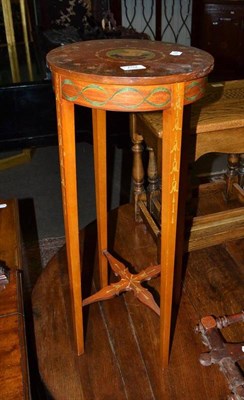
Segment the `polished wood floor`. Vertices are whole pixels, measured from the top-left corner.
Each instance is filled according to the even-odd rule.
[[[71,315],[68,291],[68,280],[65,248],[61,249],[45,268],[34,289],[32,297],[36,344],[40,374],[48,390],[54,399],[115,400],[179,400],[186,399],[190,400],[225,399],[229,393],[228,385],[217,365],[203,367],[199,362],[200,353],[208,350],[202,344],[200,336],[195,333],[195,328],[201,317],[211,314],[216,316],[237,313],[243,308],[244,298],[244,238],[186,254],[184,263],[186,270],[182,297],[179,309],[175,311],[175,323],[173,331],[171,355],[169,367],[164,373],[159,368],[159,317],[136,300],[130,291],[111,300],[89,305],[85,310],[85,354],[80,357],[75,356],[72,338]],[[109,218],[110,230],[109,250],[124,261],[132,272],[156,263],[156,246],[143,224],[135,224],[132,205],[125,205],[114,211]],[[96,270],[96,234],[95,223],[80,232],[83,283],[83,298],[97,287]],[[244,336],[244,326],[239,324],[222,331],[227,341],[242,341]],[[155,278],[146,285],[158,301],[160,278]]]

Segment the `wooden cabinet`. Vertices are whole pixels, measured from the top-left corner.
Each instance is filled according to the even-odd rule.
[[[9,268],[9,281],[3,289],[0,285],[0,354],[1,374],[0,399],[7,400],[30,400],[30,395],[29,378],[27,356],[23,304],[21,274],[20,268],[21,264],[20,238],[17,201],[11,200],[4,202],[0,200],[0,202],[8,205],[4,208],[0,208],[0,260],[6,264]]]
[[[201,0],[196,0],[193,2],[192,25],[192,45],[204,49],[213,55],[215,59],[215,64],[214,75],[218,76],[222,79],[244,78],[244,1],[239,1],[235,0],[224,1],[217,0],[213,1]]]

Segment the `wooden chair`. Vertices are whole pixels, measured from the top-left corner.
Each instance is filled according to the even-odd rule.
[[[228,167],[225,181],[220,180],[210,184],[201,185],[191,194],[187,209],[193,212],[186,216],[185,233],[185,251],[189,251],[219,244],[229,239],[244,237],[244,192],[243,188],[244,180],[244,80],[209,84],[206,96],[192,106],[190,122],[190,127],[185,134],[187,138],[187,148],[182,152],[187,152],[187,157],[190,163],[195,161],[203,155],[211,152],[228,154]],[[160,199],[160,183],[161,147],[163,143],[163,133],[162,118],[160,112],[149,112],[131,114],[131,134],[133,145],[133,171],[135,214],[137,221],[143,220],[151,231],[157,243],[160,243],[160,212],[161,208]],[[149,152],[147,171],[147,188],[145,188],[144,180],[145,176],[142,153],[144,148],[144,142]],[[198,196],[193,196],[196,191]]]

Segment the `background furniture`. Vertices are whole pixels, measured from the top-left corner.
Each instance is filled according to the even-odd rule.
[[[206,195],[209,188],[209,202],[216,201],[216,213],[204,215],[201,205],[201,199],[197,199],[200,203],[193,206],[190,201],[195,199],[189,199],[188,208],[192,214],[188,215],[187,231],[185,233],[186,241],[185,248],[189,251],[218,244],[228,240],[244,236],[244,210],[243,205],[244,201],[243,178],[243,155],[238,155],[244,151],[244,81],[229,81],[221,83],[210,83],[208,87],[207,96],[192,106],[192,110],[189,137],[187,145],[183,151],[187,152],[189,162],[195,161],[204,154],[213,152],[229,154],[229,167],[226,178],[226,182],[220,181],[212,184],[213,190],[211,195],[211,183],[198,189],[197,196]],[[164,144],[164,133],[161,116],[159,112],[134,114],[131,126],[134,157],[133,179],[135,186],[134,193],[136,218],[144,220],[151,231],[156,241],[160,243],[160,216],[161,212],[160,195],[161,188],[160,184],[161,168],[161,148]],[[143,139],[149,149],[148,186],[146,190],[144,184],[144,173],[142,159]],[[192,190],[190,185],[189,192]]]
[[[244,0],[193,0],[191,43],[195,46],[203,49],[211,53],[215,59],[215,67],[212,75],[214,79],[243,79],[244,61],[243,53],[244,53]]]
[[[22,264],[21,257],[21,250],[18,211],[18,206],[16,200],[9,200],[7,201],[1,200],[0,203],[8,205],[4,208],[0,208],[0,257],[1,263],[6,265],[9,269],[9,283],[7,283],[5,289],[2,289],[0,284],[0,346],[1,374],[0,397],[6,400],[17,399],[30,400],[29,375],[28,368],[23,305],[21,273]]]

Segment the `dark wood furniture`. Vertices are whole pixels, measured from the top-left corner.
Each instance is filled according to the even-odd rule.
[[[161,238],[161,268],[163,279],[161,279],[160,306],[161,311],[160,322],[160,351],[161,369],[167,366],[169,354],[172,300],[175,253],[179,183],[183,112],[184,104],[190,104],[203,96],[206,83],[206,75],[213,69],[213,59],[208,53],[187,47],[146,40],[122,40],[86,41],[65,46],[52,50],[46,58],[52,74],[56,100],[64,215],[72,310],[75,340],[78,354],[82,354],[84,350],[81,283],[80,270],[78,214],[76,178],[74,107],[75,104],[92,108],[96,196],[98,231],[98,255],[101,287],[106,287],[108,280],[107,254],[108,248],[107,218],[106,111],[139,112],[143,111],[164,110],[163,116],[166,132],[162,155],[162,166],[164,189],[162,193],[162,202],[165,206],[162,213],[163,228]]]
[[[194,329],[202,317],[209,314],[217,316],[239,312],[243,308],[244,288],[243,281],[244,239],[195,251],[189,254],[183,293],[174,334],[169,367],[162,374],[159,358],[159,319],[157,315],[136,300],[132,293],[126,293],[110,301],[92,304],[85,312],[86,340],[85,354],[79,358],[74,351],[74,342],[69,291],[69,282],[65,247],[61,248],[44,270],[34,289],[32,297],[36,343],[40,374],[54,400],[64,399],[103,400],[108,398],[119,400],[153,400],[157,399],[172,400],[191,400],[224,399],[231,393],[227,382],[217,366],[205,367],[198,362],[202,352],[207,352],[208,348],[202,345],[200,335],[195,334]],[[111,251],[127,261],[129,267],[135,265],[138,272],[150,263],[157,263],[156,247],[150,233],[145,230],[145,225],[135,223],[133,205],[127,204],[109,214],[109,243]],[[99,286],[98,267],[98,258],[94,251],[97,243],[96,223],[92,223],[80,232],[81,266],[83,277],[83,296],[89,295],[91,286],[94,293]],[[222,331],[226,341],[238,342],[243,340],[244,326],[239,323]],[[146,286],[153,293],[159,295],[160,287],[160,278],[151,280]],[[208,200],[204,207],[209,208]]]
[[[1,201],[0,204],[7,204],[6,208],[0,208],[0,258],[1,262],[6,264],[10,270],[9,273],[9,282],[4,289],[0,290],[0,349],[1,373],[0,398],[6,400],[18,399],[19,400],[26,400],[30,399],[29,377],[25,331],[25,325],[22,294],[21,259],[20,237],[17,200]]]
[[[205,50],[214,56],[215,62],[215,67],[212,75],[218,79],[244,79],[244,59],[243,55],[244,51],[244,0],[193,0],[191,41],[192,45]]]
[[[197,199],[193,194],[192,205],[189,200],[188,206],[193,210],[187,217],[185,250],[189,251],[222,243],[232,238],[244,237],[244,211],[243,168],[241,164],[244,155],[241,155],[239,165],[239,154],[244,152],[244,118],[243,114],[244,96],[244,80],[214,83],[210,83],[205,97],[193,105],[189,130],[189,138],[183,151],[187,154],[188,162],[193,162],[203,155],[212,152],[229,154],[229,169],[227,173],[226,181],[215,182],[211,191],[210,185],[200,187],[197,192],[200,197],[208,196],[209,190],[209,201],[215,200],[216,204],[215,213],[204,215],[201,211],[201,199]],[[161,113],[157,112],[132,114],[131,132],[133,144],[134,160],[133,174],[134,188],[135,212],[137,220],[142,218],[152,233],[160,248],[160,216],[161,208],[160,199],[161,155],[161,148],[164,144],[164,132]],[[144,184],[144,172],[142,160],[143,139],[149,149],[148,186],[146,191]]]

